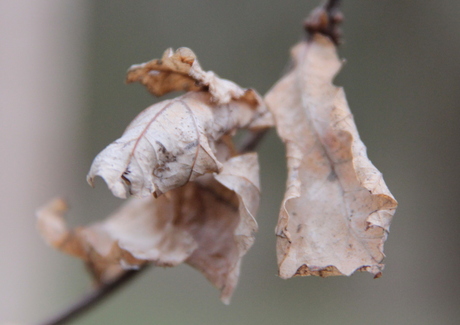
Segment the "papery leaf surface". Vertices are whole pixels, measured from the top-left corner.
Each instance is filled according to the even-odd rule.
[[[334,43],[327,37],[317,33],[310,38],[297,44],[292,50],[293,67],[269,92],[264,98],[275,119],[278,133],[286,146],[288,173],[287,186],[276,230],[279,273],[282,278],[289,278],[298,275],[349,275],[358,270],[363,270],[379,275],[383,268],[383,247],[397,203],[385,184],[381,174],[368,159],[365,146],[360,138],[342,88],[334,86],[332,82],[342,64],[338,57]]]

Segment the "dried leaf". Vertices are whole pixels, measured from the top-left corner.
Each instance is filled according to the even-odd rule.
[[[175,90],[193,90],[179,97],[156,104],[148,108],[136,117],[127,128],[122,137],[107,147],[95,158],[88,175],[88,181],[92,186],[95,175],[104,178],[114,195],[125,199],[128,195],[147,196],[153,193],[156,196],[183,185],[206,173],[219,172],[223,166],[215,156],[215,144],[223,135],[233,133],[240,128],[264,128],[273,125],[272,117],[259,95],[253,89],[243,89],[234,83],[216,76],[212,71],[206,72],[202,70],[193,52],[186,48],[181,48],[174,52],[170,49],[166,51],[161,60],[155,60],[131,67],[128,73],[128,82],[139,81],[157,96]]]
[[[91,185],[95,176],[100,176],[104,178],[114,195],[125,199],[128,195],[147,196],[153,193],[157,196],[170,190],[178,187],[206,173],[219,172],[223,166],[215,156],[215,147],[214,143],[224,135],[238,128],[249,127],[265,108],[261,106],[254,107],[245,100],[234,100],[224,105],[218,105],[211,101],[211,95],[206,92],[190,92],[182,96],[156,104],[148,108],[132,121],[121,138],[114,142],[106,148],[95,158],[88,175],[88,180]]]
[[[61,216],[64,211],[61,201],[53,202],[38,212],[39,224],[42,234],[49,243],[65,252],[81,258],[90,264],[99,266],[132,268],[146,262],[152,262],[161,266],[173,266],[185,262],[198,269],[217,287],[222,291],[221,298],[224,302],[228,303],[238,280],[241,259],[253,243],[257,224],[254,218],[259,205],[259,187],[257,155],[253,153],[234,157],[223,163],[222,170],[218,176],[207,175],[176,189],[170,191],[157,199],[150,197],[140,199],[132,198],[115,213],[104,221],[85,228],[78,228],[72,231],[68,231]],[[104,278],[105,271],[103,267],[97,270],[99,278]],[[75,249],[69,249],[69,245],[77,248],[78,253],[74,253]],[[63,244],[63,238],[67,238],[67,245]],[[223,154],[221,149],[218,156]]]
[[[341,66],[334,44],[325,36],[316,33],[307,41],[302,41],[292,49],[294,68],[278,82],[266,96],[266,101],[276,120],[278,133],[286,145],[288,169],[287,187],[276,231],[279,273],[282,278],[289,278],[295,275],[349,275],[358,270],[363,270],[379,275],[383,268],[383,244],[387,237],[389,226],[397,204],[384,182],[381,174],[367,158],[365,146],[360,139],[342,89],[334,86],[331,82]]]
[[[183,47],[176,50],[175,52],[170,48],[165,51],[161,59],[157,59],[144,63],[131,66],[128,71],[127,76],[127,83],[139,82],[147,87],[150,92],[156,96],[161,96],[172,91],[209,91],[212,97],[212,101],[218,104],[226,104],[235,99],[243,99],[254,106],[261,105],[262,101],[255,91],[251,89],[243,89],[231,81],[220,78],[212,71],[204,71],[201,67],[193,51],[188,48]]]

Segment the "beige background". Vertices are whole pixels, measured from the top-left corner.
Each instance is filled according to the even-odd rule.
[[[383,278],[374,281],[370,274],[357,274],[349,278],[300,278],[284,281],[276,277],[275,241],[274,230],[285,181],[284,148],[273,131],[261,147],[263,199],[258,218],[260,229],[254,246],[244,260],[240,282],[231,305],[226,307],[218,301],[218,292],[196,271],[186,266],[151,270],[118,295],[76,324],[457,324],[460,318],[459,297],[459,222],[460,87],[460,2],[451,0],[431,1],[345,1],[344,5],[346,41],[339,53],[348,60],[336,83],[344,87],[357,124],[372,161],[383,172],[388,185],[400,203],[385,250],[388,257]],[[138,112],[155,101],[140,85],[124,85],[125,70],[132,64],[158,57],[166,47],[188,46],[196,52],[204,68],[213,70],[221,76],[265,93],[281,74],[287,62],[289,48],[302,36],[301,21],[317,1],[92,1],[0,1],[0,237],[0,322],[34,323],[71,303],[91,287],[81,263],[46,247],[35,231],[34,209],[55,195],[67,196],[72,207],[69,219],[72,225],[84,224],[103,217],[120,204],[99,179],[95,191],[85,184],[85,176],[95,154],[120,135],[126,125]]]

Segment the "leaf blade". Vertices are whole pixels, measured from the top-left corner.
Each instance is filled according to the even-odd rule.
[[[277,252],[280,276],[287,279],[295,275],[349,275],[358,270],[366,270],[374,274],[380,273],[383,268],[383,243],[386,239],[391,219],[397,204],[383,181],[381,174],[367,158],[365,146],[360,139],[342,89],[335,86],[331,83],[341,64],[337,57],[335,46],[327,37],[316,34],[310,40],[299,43],[291,50],[295,67],[272,88],[265,98],[268,106],[275,117],[278,133],[286,144],[288,164],[288,175],[287,188],[280,212],[277,228]]]

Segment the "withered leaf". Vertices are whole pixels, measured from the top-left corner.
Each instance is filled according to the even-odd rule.
[[[54,201],[40,210],[38,214],[39,227],[44,238],[53,246],[65,252],[81,258],[90,266],[97,265],[97,270],[92,270],[101,281],[110,277],[114,268],[135,268],[146,262],[152,262],[160,266],[173,266],[186,262],[203,273],[221,292],[221,300],[228,303],[237,283],[242,257],[252,245],[257,227],[255,217],[259,202],[259,183],[257,155],[253,153],[234,157],[223,163],[221,172],[218,176],[206,175],[175,189],[156,199],[151,197],[130,199],[116,212],[104,221],[96,223],[88,227],[68,230],[62,217],[65,210],[62,201]]]
[[[103,177],[114,195],[121,198],[125,198],[130,194],[143,197],[154,193],[158,196],[165,192],[178,187],[206,173],[219,172],[222,166],[215,156],[214,143],[225,134],[238,128],[249,127],[259,114],[257,108],[243,100],[235,100],[225,105],[218,105],[211,101],[211,95],[206,92],[190,92],[182,96],[156,104],[148,108],[132,121],[120,139],[114,142],[106,148],[95,158],[88,175],[88,181],[92,184],[94,177],[99,176]]]
[[[218,78],[213,72],[206,72],[202,70],[192,51],[183,47],[174,53],[169,49],[161,59],[132,67],[128,73],[128,81],[141,81],[155,94],[160,95],[173,90],[196,90],[171,100],[167,100],[149,107],[136,117],[127,128],[122,137],[107,147],[95,158],[88,175],[88,181],[92,186],[95,175],[104,178],[114,195],[125,199],[128,195],[145,196],[152,194],[156,196],[183,185],[206,173],[219,172],[223,166],[215,156],[215,144],[223,135],[233,133],[240,128],[257,128],[270,126],[273,122],[271,115],[267,110],[262,99],[255,91],[242,89],[231,81]]]
[[[177,49],[175,52],[170,48],[165,51],[161,59],[155,59],[145,63],[133,65],[128,69],[127,78],[128,83],[135,82],[139,82],[145,86],[150,92],[156,96],[161,96],[172,91],[209,91],[212,97],[212,100],[218,104],[226,104],[235,99],[243,99],[255,106],[260,105],[262,101],[255,91],[251,89],[243,89],[233,82],[219,77],[212,71],[204,71],[201,67],[193,51],[188,48],[183,47]]]
[[[384,182],[381,174],[367,158],[366,149],[360,139],[342,88],[334,87],[332,80],[341,67],[334,44],[326,36],[315,34],[307,41],[302,41],[292,49],[293,69],[277,83],[265,98],[268,105],[276,120],[278,133],[285,143],[287,152],[288,174],[287,186],[276,231],[279,273],[282,278],[289,278],[296,275],[349,275],[358,270],[363,270],[379,275],[383,268],[383,244],[387,237],[389,226],[397,204]]]

